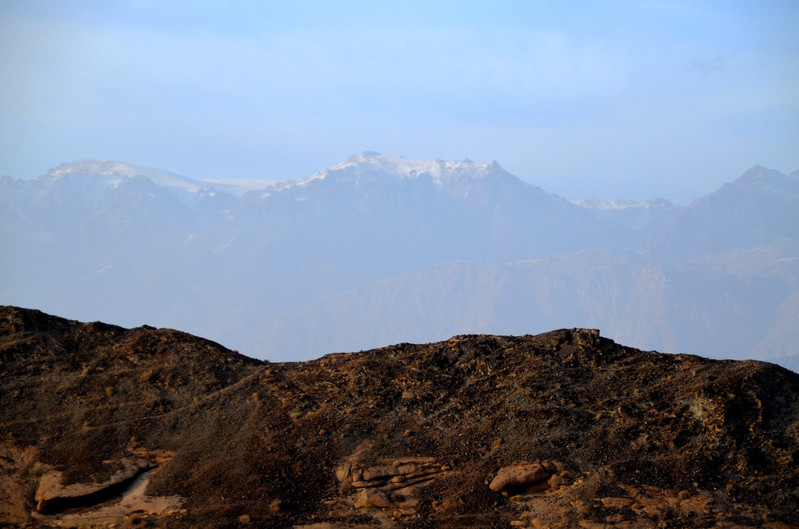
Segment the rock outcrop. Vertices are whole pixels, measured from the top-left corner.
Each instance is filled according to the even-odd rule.
[[[562,470],[562,465],[558,465],[548,461],[530,463],[517,464],[501,468],[489,485],[490,489],[496,492],[511,493],[516,492],[529,494],[551,490],[556,490],[560,487],[571,483],[573,477],[571,472]]]
[[[124,466],[107,480],[97,483],[73,483],[66,486],[63,482],[63,473],[53,470],[44,473],[39,480],[34,499],[37,503],[36,510],[40,513],[54,513],[69,509],[75,506],[85,506],[100,503],[105,499],[109,499],[122,494],[134,480],[151,469],[149,463],[143,460],[121,460],[117,462]]]
[[[329,355],[311,362],[276,364],[249,359],[212,342],[175,331],[145,327],[130,330],[98,323],[85,324],[13,307],[3,307],[0,318],[0,525],[22,527],[194,527],[267,527],[303,529],[469,527],[599,528],[690,527],[712,528],[797,527],[799,503],[799,375],[763,362],[712,361],[689,355],[669,355],[626,348],[585,329],[560,330],[532,337],[460,336],[435,344],[403,344],[361,353]]]

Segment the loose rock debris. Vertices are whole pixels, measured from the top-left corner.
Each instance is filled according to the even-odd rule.
[[[82,323],[6,306],[0,310],[0,523],[12,527],[263,527],[316,529],[514,527],[553,528],[791,528],[799,518],[799,377],[790,371],[762,362],[714,361],[688,355],[666,355],[623,347],[589,329],[566,329],[534,336],[460,336],[434,344],[403,344],[362,353],[330,355],[310,362],[278,364],[249,359],[212,342],[175,331],[145,327],[130,330],[99,323]]]

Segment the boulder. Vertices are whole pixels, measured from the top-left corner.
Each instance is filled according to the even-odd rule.
[[[523,463],[502,467],[492,481],[489,486],[492,491],[497,492],[507,491],[510,489],[527,488],[546,481],[556,472],[556,468],[552,463],[539,461],[532,463]]]

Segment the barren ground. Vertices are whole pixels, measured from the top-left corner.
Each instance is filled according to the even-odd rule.
[[[0,308],[0,525],[23,527],[57,526],[262,527],[321,529],[396,527],[504,527],[599,528],[698,527],[714,528],[799,527],[799,376],[778,366],[757,362],[714,361],[687,355],[668,355],[623,347],[591,330],[571,329],[524,337],[460,336],[436,344],[405,344],[359,353],[330,355],[311,362],[275,364],[248,359],[217,344],[176,331],[144,327],[129,330],[99,323],[79,323],[12,306]]]

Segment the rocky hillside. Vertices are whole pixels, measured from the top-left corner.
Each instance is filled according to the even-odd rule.
[[[331,355],[304,363],[266,363],[246,358],[215,343],[175,331],[142,327],[130,330],[98,323],[82,323],[8,306],[0,310],[0,525],[22,527],[77,526],[236,527],[244,526],[312,529],[422,527],[648,528],[652,527],[799,528],[799,375],[763,362],[714,361],[688,355],[667,355],[624,347],[585,329],[559,330],[535,336],[458,336],[444,342],[421,345],[404,344],[360,353]]]

